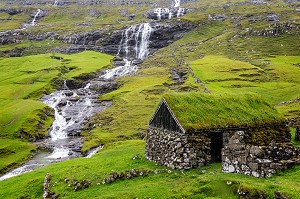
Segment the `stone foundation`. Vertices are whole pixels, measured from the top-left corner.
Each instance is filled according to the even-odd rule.
[[[244,131],[237,131],[228,141],[228,142],[222,150],[222,169],[224,172],[241,173],[249,175],[256,177],[269,177],[278,172],[300,163],[300,148],[293,147],[291,143],[277,143],[273,142],[266,146],[258,146],[247,144],[245,141],[245,135]]]
[[[169,167],[175,169],[189,169],[195,167],[207,165],[211,161],[210,150],[210,140],[208,134],[204,133],[198,134],[199,133],[185,134],[181,134],[161,129],[155,128],[150,128],[147,130],[146,145],[146,156],[148,160],[156,162],[161,165]]]

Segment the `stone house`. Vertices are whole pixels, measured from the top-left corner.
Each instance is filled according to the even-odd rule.
[[[217,96],[208,94],[190,93],[173,94],[168,94],[164,96],[149,123],[149,127],[146,134],[146,156],[148,160],[156,162],[161,165],[176,169],[189,169],[195,167],[207,165],[213,162],[222,162],[222,168],[224,172],[231,172],[242,173],[259,177],[269,176],[277,171],[297,163],[297,161],[291,162],[287,165],[273,164],[271,169],[271,163],[278,163],[282,160],[287,158],[291,159],[300,158],[300,150],[286,143],[290,142],[290,135],[289,130],[285,123],[285,119],[281,117],[275,109],[258,96],[247,95],[243,96]],[[274,156],[279,150],[281,154],[279,158]]]

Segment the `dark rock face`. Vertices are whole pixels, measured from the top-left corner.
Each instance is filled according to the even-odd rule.
[[[283,34],[288,33],[291,31],[300,29],[298,28],[300,27],[296,24],[288,23],[283,24],[279,24],[275,23],[275,24],[270,25],[267,27],[263,29],[256,29],[258,30],[252,29],[247,29],[247,31],[243,36],[251,35],[254,36],[269,36],[269,37],[282,35]]]
[[[149,48],[150,54],[161,48],[165,47],[177,40],[181,38],[183,34],[189,31],[195,27],[191,24],[183,22],[169,22],[171,23],[166,23],[162,24],[158,23],[152,23],[150,24],[153,30],[150,37]],[[110,54],[115,55],[118,53],[120,41],[122,40],[122,37],[126,29],[122,30],[118,30],[113,33],[110,38],[102,43],[102,47],[101,48],[103,52]],[[134,46],[131,47],[134,48]]]
[[[10,15],[14,15],[19,14],[23,12],[23,10],[11,8],[7,8],[9,9],[0,9],[0,12],[5,12]]]
[[[27,33],[23,31],[19,30],[12,30],[10,31],[0,32],[0,44],[3,45],[15,43],[19,43],[26,39]]]
[[[107,34],[103,33],[103,31],[101,30],[94,30],[96,31],[88,32],[77,33],[70,35],[62,35],[60,36],[58,35],[54,38],[61,41],[64,43],[80,45],[89,45],[93,46],[96,45],[100,42],[105,38],[106,38]]]
[[[117,89],[117,82],[111,81],[92,81],[90,82],[91,86],[90,84],[90,89],[96,91],[96,92],[101,94],[110,92],[116,89]]]

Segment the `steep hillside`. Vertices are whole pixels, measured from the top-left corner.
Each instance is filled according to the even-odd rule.
[[[185,9],[180,13],[173,0],[157,0],[153,1],[139,0],[128,1],[124,0],[32,0],[26,1],[2,0],[0,4],[0,91],[0,175],[18,166],[32,157],[38,149],[36,142],[40,142],[47,137],[55,112],[39,100],[42,96],[68,86],[72,89],[78,89],[91,80],[92,87],[100,93],[98,99],[101,103],[112,102],[111,106],[86,120],[85,126],[71,135],[82,135],[84,140],[80,149],[83,154],[87,154],[90,149],[104,145],[103,149],[90,159],[79,158],[46,166],[14,178],[0,181],[0,198],[41,198],[43,194],[43,179],[48,172],[52,176],[50,190],[61,198],[121,198],[175,198],[242,198],[243,194],[253,198],[276,198],[275,195],[282,194],[290,198],[300,198],[299,166],[268,179],[256,179],[246,176],[221,173],[219,164],[187,171],[177,171],[158,166],[145,160],[143,138],[149,122],[163,94],[170,92],[195,92],[238,95],[248,93],[261,95],[292,123],[300,120],[300,41],[300,3],[296,0],[262,0],[258,1],[246,0],[182,0],[180,7]],[[106,69],[125,65],[129,60],[134,67],[133,73],[122,76],[109,83],[95,82],[104,77]],[[146,37],[142,29],[147,26],[142,24],[147,24],[149,28],[146,56],[140,58],[136,49],[140,47],[137,38]],[[165,14],[166,19],[157,20],[156,8],[168,8],[170,13]],[[118,180],[106,180],[110,175],[114,175],[114,171],[129,176]],[[106,86],[104,90],[98,89],[99,85]],[[299,141],[292,140],[295,145],[299,146]],[[291,127],[291,132],[295,134],[295,129]]]

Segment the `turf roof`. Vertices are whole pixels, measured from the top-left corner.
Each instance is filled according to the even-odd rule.
[[[282,124],[285,120],[275,109],[260,96],[247,94],[245,95],[218,95],[193,93],[173,93],[164,95],[164,98],[180,123],[186,131],[193,130],[200,130],[222,128],[241,128],[256,127],[268,125]]]

